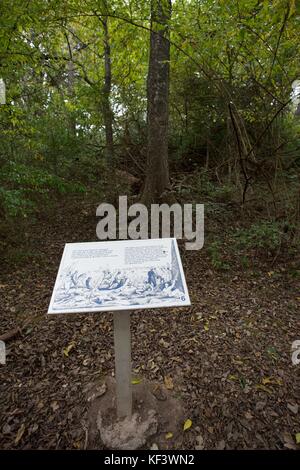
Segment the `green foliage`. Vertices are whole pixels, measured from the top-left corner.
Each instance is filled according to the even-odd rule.
[[[203,195],[208,196],[208,198],[216,202],[223,202],[230,201],[232,197],[234,189],[232,184],[226,183],[220,184],[215,181],[212,181],[206,173],[203,173],[199,183],[200,187],[200,191]]]
[[[249,229],[241,229],[237,230],[234,234],[234,238],[236,242],[238,247],[242,249],[255,249],[259,251],[264,251],[266,250],[274,253],[280,246],[283,234],[282,229],[279,223],[274,222],[270,221],[262,221],[252,225]]]
[[[53,191],[63,194],[69,192],[83,192],[85,189],[83,185],[75,182],[69,182],[59,177],[39,168],[29,167],[19,163],[13,162],[8,162],[2,169],[2,173],[0,179],[0,205],[1,205],[6,217],[15,217],[19,216],[26,217],[36,209],[38,204],[40,205],[42,200],[45,203],[50,192]]]
[[[243,255],[241,255],[240,260],[241,266],[245,269],[249,268],[250,263],[249,262],[249,258],[247,256]]]
[[[289,271],[289,275],[293,278],[298,279],[300,279],[300,270],[296,268],[292,267]]]
[[[20,215],[26,218],[28,214],[33,211],[34,206],[33,202],[25,198],[24,192],[21,190],[8,190],[0,187],[0,206],[4,212],[6,217],[16,217]]]
[[[208,247],[208,251],[211,261],[213,267],[218,270],[225,270],[229,269],[229,265],[224,259],[224,257],[222,253],[222,245],[220,241],[216,240],[216,241],[210,243]]]

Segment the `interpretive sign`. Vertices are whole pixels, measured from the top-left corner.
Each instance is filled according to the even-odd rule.
[[[131,353],[130,326],[130,310],[139,309],[190,305],[190,301],[176,239],[171,237],[160,239],[136,240],[127,240],[103,242],[74,243],[66,244],[63,254],[50,303],[48,313],[53,314],[81,312],[114,311],[114,329],[115,363],[117,416],[121,418],[126,417],[130,418],[132,414]]]
[[[49,307],[48,313],[87,312],[126,310],[190,305],[190,301],[176,239],[172,238],[164,238],[160,239],[136,240],[127,240],[104,242],[68,243],[65,247]]]

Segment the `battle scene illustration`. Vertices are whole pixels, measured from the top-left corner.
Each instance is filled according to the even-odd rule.
[[[92,271],[80,272],[76,262],[64,269],[59,278],[54,297],[53,306],[53,310],[61,310],[89,308],[96,309],[97,307],[132,306],[160,303],[164,303],[168,304],[176,300],[176,304],[186,300],[184,289],[179,266],[173,240],[171,256],[172,262],[158,267],[150,265],[146,267],[115,269],[113,270],[100,268]]]

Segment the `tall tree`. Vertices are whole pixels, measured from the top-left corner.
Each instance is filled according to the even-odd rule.
[[[169,71],[170,53],[169,30],[169,22],[171,18],[171,0],[151,0],[151,17],[150,50],[148,75],[147,84],[147,99],[148,103],[147,114],[148,137],[147,158],[147,173],[142,198],[144,204],[149,205],[154,202],[170,199],[169,187],[168,148],[168,123],[169,111],[168,106],[169,96]]]
[[[113,129],[113,113],[111,107],[110,101],[111,89],[112,78],[111,65],[111,51],[109,34],[108,25],[108,17],[106,16],[101,20],[103,25],[104,31],[104,76],[103,97],[102,102],[104,122],[105,127],[106,145],[105,151],[107,163],[112,164],[114,157]]]

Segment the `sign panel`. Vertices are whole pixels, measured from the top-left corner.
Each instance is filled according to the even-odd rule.
[[[59,269],[49,308],[48,313],[55,314],[71,312],[90,312],[139,309],[190,305],[190,301],[180,257],[176,239],[172,238],[159,239],[77,243],[66,244]]]

